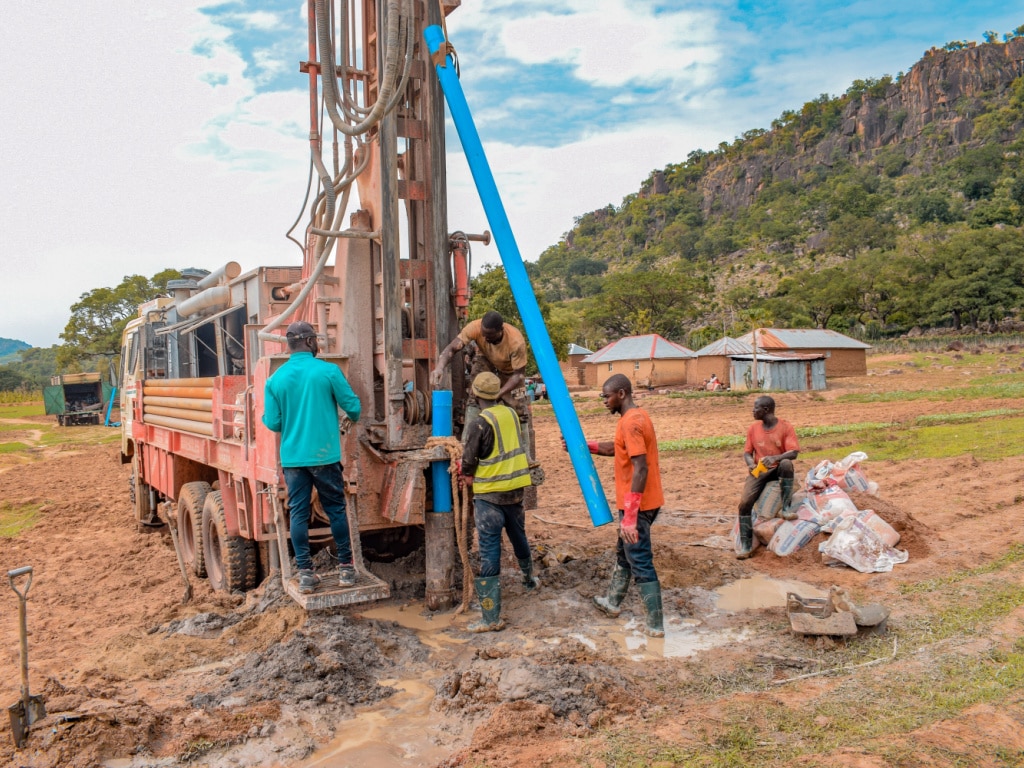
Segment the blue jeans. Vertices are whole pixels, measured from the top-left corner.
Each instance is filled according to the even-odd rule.
[[[328,517],[332,534],[337,550],[339,563],[347,564],[353,562],[346,511],[346,503],[341,463],[307,467],[283,467],[288,494],[290,526],[290,533],[298,569],[312,569],[308,530],[311,513],[311,488],[316,487],[321,504]]]
[[[638,584],[659,580],[653,564],[653,557],[650,530],[653,523],[660,512],[660,507],[653,510],[639,511],[637,521],[638,541],[634,544],[628,544],[619,536],[617,540],[616,556],[618,567],[631,571],[634,581]],[[619,510],[618,514],[620,525],[623,517],[623,511]]]
[[[475,523],[478,538],[481,561],[480,572],[481,577],[497,576],[500,572],[501,546],[501,534],[504,529],[512,546],[513,551],[518,559],[531,558],[531,553],[525,530],[525,516],[522,503],[502,505],[494,504],[479,498],[474,498]]]

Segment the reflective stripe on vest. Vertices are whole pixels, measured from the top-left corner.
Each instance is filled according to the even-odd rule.
[[[491,427],[494,433],[494,442],[491,452],[487,457],[480,460],[475,472],[473,486],[474,493],[500,493],[531,486],[528,461],[519,436],[519,419],[517,413],[507,406],[499,404],[485,410],[480,414]]]

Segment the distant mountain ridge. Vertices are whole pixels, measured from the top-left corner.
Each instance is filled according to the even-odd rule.
[[[15,361],[19,359],[19,353],[24,350],[31,348],[31,345],[23,341],[0,337],[0,364]]]
[[[1024,24],[999,42],[989,33],[985,44],[955,42],[930,50],[904,74],[855,81],[842,96],[823,95],[795,110],[787,110],[766,129],[753,129],[713,150],[695,150],[682,162],[654,170],[635,193],[612,205],[581,215],[560,242],[544,251],[530,272],[539,295],[562,308],[562,317],[590,344],[654,332],[696,349],[724,334],[738,336],[750,329],[753,315],[759,325],[829,328],[861,338],[879,338],[921,328],[1024,323]]]

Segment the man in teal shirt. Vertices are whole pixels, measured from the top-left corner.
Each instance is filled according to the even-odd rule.
[[[281,433],[280,457],[288,493],[290,532],[299,574],[299,591],[305,594],[313,593],[321,581],[313,569],[308,535],[312,488],[316,487],[322,505],[329,519],[331,531],[338,553],[339,579],[342,586],[353,586],[356,582],[347,517],[342,467],[338,409],[342,409],[352,422],[358,421],[361,411],[360,403],[338,366],[316,359],[319,349],[316,331],[309,323],[298,321],[288,326],[286,333],[290,354],[289,360],[274,373],[266,383],[263,423],[270,430]]]

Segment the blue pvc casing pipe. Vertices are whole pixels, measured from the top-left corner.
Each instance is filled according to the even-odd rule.
[[[563,377],[519,250],[451,58],[446,56],[446,66],[435,66],[436,71],[470,168],[528,337],[551,401],[593,524],[598,526],[613,522],[609,506],[587,446],[580,423]],[[445,39],[440,27],[435,25],[425,28],[424,36],[431,54],[436,54]]]
[[[431,471],[433,502],[433,512],[452,512],[451,478],[448,470],[450,464],[449,460],[431,462]],[[432,394],[432,436],[439,437],[447,437],[452,436],[453,429],[452,412],[452,390],[434,390]]]

